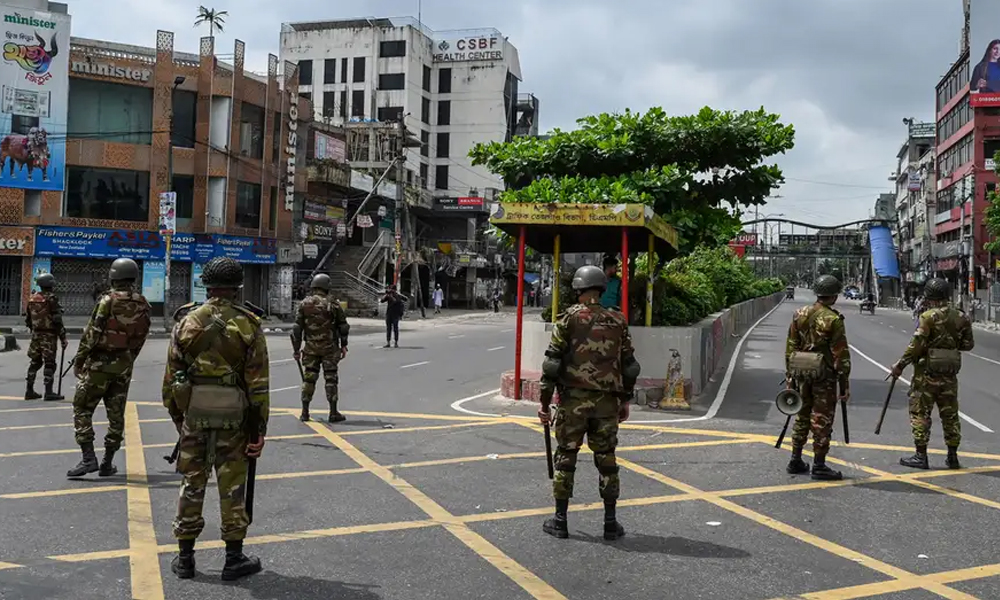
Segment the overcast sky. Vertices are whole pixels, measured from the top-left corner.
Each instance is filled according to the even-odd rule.
[[[689,114],[706,105],[720,109],[754,109],[763,106],[796,127],[796,149],[778,159],[788,181],[760,215],[775,213],[819,224],[834,224],[867,217],[879,192],[894,190],[888,179],[907,130],[901,119],[934,120],[934,86],[958,55],[962,0],[541,0],[508,0],[504,2],[422,0],[422,20],[431,30],[496,27],[519,49],[523,78],[521,90],[539,96],[541,129],[573,128],[575,119],[586,114],[661,106],[671,114]],[[200,0],[213,8],[230,12],[224,32],[217,35],[217,53],[230,55],[235,37],[246,41],[250,70],[266,71],[266,54],[278,52],[280,22],[374,16],[417,16],[418,0],[299,0],[295,2],[252,0]],[[74,35],[153,47],[157,28],[174,31],[177,50],[197,52],[197,39],[209,31],[191,26],[199,3],[193,0],[120,0],[111,11],[106,0],[69,0]]]

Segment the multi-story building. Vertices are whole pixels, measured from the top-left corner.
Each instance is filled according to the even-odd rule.
[[[932,122],[915,122],[909,118],[903,120],[908,128],[908,134],[897,155],[897,168],[893,178],[896,188],[896,216],[894,240],[899,256],[900,275],[905,297],[909,297],[925,279],[929,270],[930,241],[927,227],[926,194],[934,188],[936,184],[932,177],[936,124]]]
[[[426,275],[421,275],[424,293],[436,283],[444,283],[447,304],[470,306],[474,296],[485,296],[487,287],[480,274],[488,266],[482,233],[491,199],[504,183],[483,167],[472,165],[468,153],[479,142],[508,141],[517,135],[537,135],[539,102],[534,95],[519,93],[521,70],[517,48],[496,29],[432,31],[413,19],[368,18],[330,21],[289,23],[282,26],[281,59],[299,64],[299,93],[313,101],[317,120],[346,126],[348,163],[354,168],[371,167],[370,176],[378,177],[381,164],[371,164],[370,129],[361,128],[362,144],[352,142],[352,123],[402,123],[420,143],[405,150],[405,176],[396,180],[424,189],[433,202],[408,204],[416,234],[412,242],[419,249],[425,249]],[[354,145],[364,152],[353,152]]]
[[[3,64],[4,94],[0,124],[9,127],[4,143],[16,148],[0,181],[0,238],[18,240],[0,253],[0,314],[19,314],[37,272],[52,272],[58,280],[57,290],[68,314],[90,314],[94,291],[115,257],[135,258],[142,269],[142,288],[158,315],[205,293],[198,280],[202,264],[216,255],[231,256],[245,264],[244,298],[278,313],[290,312],[291,265],[283,265],[293,253],[287,251],[293,240],[293,210],[298,193],[305,190],[306,170],[299,144],[288,144],[313,113],[308,101],[297,96],[296,65],[286,65],[279,76],[278,56],[270,55],[267,74],[253,74],[244,68],[245,43],[235,41],[233,65],[217,60],[213,37],[202,37],[198,54],[175,52],[172,32],[158,31],[152,48],[70,37],[68,14],[33,13],[36,18],[53,15],[59,52],[40,78],[28,65]],[[171,229],[169,259],[165,231]],[[169,299],[164,291],[169,267]],[[34,88],[19,82],[27,76]],[[20,80],[11,74],[21,68]]]

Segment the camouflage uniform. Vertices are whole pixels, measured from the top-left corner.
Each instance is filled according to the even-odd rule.
[[[821,302],[797,310],[788,329],[785,354],[786,366],[786,380],[792,382],[802,396],[803,405],[796,418],[792,433],[793,456],[788,466],[789,473],[805,473],[809,468],[800,457],[811,429],[813,437],[814,462],[812,470],[813,479],[842,479],[842,474],[826,467],[825,458],[829,449],[837,404],[837,388],[839,383],[841,395],[848,395],[851,363],[843,316],[833,308]],[[822,371],[814,381],[797,381],[789,363],[793,352],[820,353],[823,357]]]
[[[34,391],[34,385],[37,373],[44,365],[43,380],[45,387],[45,401],[62,400],[63,396],[56,394],[53,389],[57,367],[57,345],[61,343],[64,349],[67,344],[66,332],[62,319],[62,311],[57,297],[51,288],[46,286],[29,298],[25,315],[26,324],[33,334],[26,354],[30,361],[26,377],[25,401],[43,397]],[[44,274],[38,279],[54,283],[54,279],[43,280]]]
[[[301,356],[301,365],[303,369],[303,383],[301,393],[302,412],[300,418],[304,421],[309,420],[309,408],[322,367],[325,383],[325,391],[330,410],[328,419],[331,423],[343,421],[347,418],[338,411],[339,396],[338,391],[338,366],[348,342],[349,325],[344,311],[338,300],[329,295],[329,278],[325,275],[317,275],[310,294],[298,306],[292,339],[294,352],[299,353],[299,345],[304,340]]]
[[[144,345],[151,326],[151,307],[142,295],[132,290],[130,280],[113,281],[112,290],[101,298],[93,312],[74,359],[74,370],[80,374],[73,402],[75,435],[76,442],[83,448],[84,459],[66,475],[74,477],[99,470],[99,476],[109,476],[118,472],[112,462],[114,454],[120,449],[124,435],[124,412],[132,376],[133,364]],[[97,407],[103,400],[109,423],[104,441],[105,451],[104,459],[99,468],[93,455],[94,430],[91,419]]]
[[[560,397],[552,419],[557,445],[554,457],[553,495],[557,503],[556,519],[546,523],[546,531],[563,538],[565,530],[565,509],[573,495],[577,457],[585,436],[599,474],[599,493],[605,503],[605,537],[611,540],[625,533],[615,519],[614,508],[620,493],[619,469],[615,454],[622,402],[628,403],[634,381],[623,382],[623,366],[635,363],[632,341],[623,313],[601,306],[600,296],[593,296],[584,302],[573,305],[557,319],[546,354],[549,359],[559,362],[558,374],[544,364],[541,384],[543,405],[546,409],[555,389],[559,389]],[[602,289],[587,279],[578,284],[582,267],[574,281],[574,289]],[[606,282],[606,276],[596,267],[590,267],[593,271],[583,273],[599,282]]]
[[[228,546],[223,579],[232,579],[261,570],[259,560],[242,555],[242,546],[250,521],[246,508],[245,497],[248,474],[247,444],[250,432],[265,436],[269,417],[269,362],[266,342],[258,316],[226,297],[211,296],[204,304],[187,304],[176,311],[163,382],[163,402],[180,434],[177,468],[183,477],[172,533],[180,542],[181,554],[171,567],[183,579],[194,575],[194,543],[204,528],[203,504],[210,473],[215,471],[220,501],[221,536]],[[203,277],[211,294],[214,278],[242,277],[242,269],[231,259],[214,259],[205,266]],[[196,406],[196,398],[224,392],[238,398],[242,406],[237,412]],[[247,431],[256,426],[257,432]]]
[[[936,403],[940,415],[945,442],[949,450],[948,467],[959,468],[957,453],[961,440],[961,428],[959,415],[957,374],[948,374],[928,372],[928,354],[931,349],[970,351],[975,347],[971,322],[963,312],[952,306],[945,300],[935,300],[927,299],[924,310],[919,316],[919,324],[903,356],[894,366],[901,371],[911,364],[915,367],[910,389],[909,412],[916,453],[913,457],[899,461],[905,466],[925,469],[929,468],[926,450],[930,438],[931,418],[933,409]]]

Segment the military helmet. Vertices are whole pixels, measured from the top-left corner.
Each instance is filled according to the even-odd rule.
[[[607,285],[607,277],[602,269],[596,266],[590,265],[586,265],[577,269],[572,280],[572,288],[579,292],[590,289],[597,288],[603,291]]]
[[[234,289],[242,288],[244,279],[242,266],[235,260],[229,257],[216,257],[206,263],[203,269],[201,277],[206,288],[211,289],[219,289],[223,288]]]
[[[320,289],[329,291],[331,288],[331,280],[329,275],[320,273],[314,276],[311,281],[310,289]]]
[[[44,289],[49,289],[54,288],[56,282],[54,276],[49,273],[42,273],[36,277],[36,282],[39,288]]]
[[[950,298],[951,294],[951,285],[944,279],[935,277],[928,280],[925,285],[924,292],[925,299],[933,301],[946,300]]]
[[[821,275],[816,281],[814,285],[813,290],[818,297],[831,297],[838,296],[842,289],[840,281],[835,277],[831,275]]]
[[[111,281],[130,280],[138,279],[139,273],[139,268],[136,262],[131,259],[125,258],[118,258],[111,265],[109,278]]]

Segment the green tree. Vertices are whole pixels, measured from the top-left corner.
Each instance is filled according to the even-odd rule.
[[[469,152],[474,165],[483,165],[502,177],[509,188],[498,199],[503,202],[551,203],[640,203],[648,205],[678,230],[681,254],[691,253],[696,247],[725,245],[739,231],[743,208],[760,204],[785,180],[779,168],[763,162],[794,147],[794,128],[781,123],[778,116],[761,110],[740,112],[718,111],[706,107],[693,116],[670,117],[659,107],[642,114],[627,110],[622,114],[602,114],[578,120],[579,128],[573,131],[556,130],[549,138],[519,137],[510,142],[478,144]]]
[[[214,8],[210,9],[203,6],[199,6],[196,18],[194,24],[195,27],[208,23],[210,30],[210,36],[214,36],[214,32],[216,29],[221,32],[224,32],[225,19],[228,14],[227,10],[218,11]]]
[[[1000,253],[1000,195],[995,191],[988,194],[986,207],[984,211],[984,223],[990,236],[991,240],[984,244],[984,249],[993,253]],[[1000,163],[996,163],[995,172],[1000,176]],[[994,154],[994,161],[1000,160],[1000,151]]]

